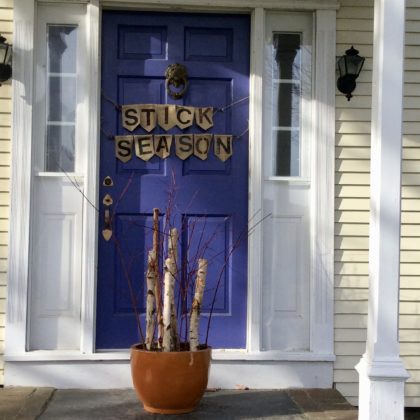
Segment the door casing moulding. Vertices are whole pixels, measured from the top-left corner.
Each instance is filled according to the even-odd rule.
[[[167,1],[156,0],[73,0],[66,2],[62,0],[39,0],[36,2],[50,4],[56,3],[79,4],[98,3],[101,7],[108,8],[134,8],[137,10],[146,10],[150,9],[157,10],[167,10],[186,11],[199,10],[207,12],[219,11],[223,12],[229,10],[236,12],[250,11],[260,7],[269,10],[339,10],[339,2],[336,0],[214,0],[211,2],[204,2],[197,0],[165,0]]]
[[[251,14],[250,118],[249,215],[257,220],[262,208],[262,147],[263,129],[261,115],[263,84],[263,60],[265,36],[265,17],[268,10],[313,10],[315,55],[314,60],[312,143],[312,166],[311,181],[318,191],[311,196],[311,213],[314,217],[311,235],[311,294],[310,351],[292,356],[288,353],[276,352],[260,352],[261,332],[261,311],[262,257],[259,251],[263,240],[261,226],[256,226],[249,240],[247,349],[243,351],[226,351],[214,357],[220,360],[243,360],[248,363],[252,360],[293,360],[292,364],[307,361],[325,361],[332,378],[333,344],[333,266],[335,97],[335,22],[338,3],[334,0],[307,1],[241,0],[217,0],[207,3],[197,0],[172,1],[150,0],[142,3],[137,0],[111,1],[90,0],[70,2],[86,4],[87,42],[86,72],[88,76],[89,104],[87,138],[98,140],[88,142],[84,179],[84,194],[95,206],[98,200],[100,69],[100,33],[101,7],[128,7],[160,11],[247,12]],[[13,105],[13,128],[12,157],[11,176],[11,197],[8,292],[5,360],[15,367],[6,371],[6,384],[17,383],[15,373],[22,370],[16,367],[21,361],[61,361],[65,364],[80,358],[84,360],[113,360],[121,364],[120,352],[110,353],[105,357],[95,352],[95,309],[97,246],[97,212],[92,206],[84,206],[81,335],[81,351],[76,353],[59,351],[43,352],[27,352],[27,315],[29,264],[31,181],[33,175],[32,160],[32,136],[34,97],[34,39],[37,8],[37,0],[19,0],[14,7],[14,73],[12,89]],[[67,1],[49,0],[48,3],[69,5]]]

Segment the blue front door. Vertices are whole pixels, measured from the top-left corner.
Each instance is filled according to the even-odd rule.
[[[191,264],[197,251],[209,260],[207,285],[202,311],[200,338],[205,342],[208,317],[214,294],[217,289],[208,341],[214,348],[243,348],[246,344],[248,192],[248,146],[249,44],[249,16],[104,11],[102,25],[102,92],[100,174],[96,349],[126,348],[140,339],[133,310],[133,303],[144,315],[146,260],[152,245],[152,209],[158,207],[163,214],[161,229],[165,229],[164,218],[168,219],[180,231],[179,260]],[[148,162],[137,158],[133,147],[132,158],[125,162],[116,158],[114,135],[143,135],[148,133],[140,126],[132,133],[123,129],[120,104],[172,104],[195,107],[214,107],[214,126],[204,132],[237,136],[233,141],[233,155],[224,162],[215,155],[212,146],[205,161],[193,155],[184,160],[176,156],[174,143],[166,160],[154,155]],[[165,70],[172,63],[180,63],[187,68],[189,86],[182,99],[173,99],[165,90]],[[194,125],[186,129],[173,128],[166,131],[158,126],[149,134],[203,133],[203,129]],[[112,237],[107,241],[102,234],[104,229],[112,230]],[[166,213],[171,196],[174,202],[169,206],[171,214]],[[107,194],[112,198],[112,204],[104,199]]]

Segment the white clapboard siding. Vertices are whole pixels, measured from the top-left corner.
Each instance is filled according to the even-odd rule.
[[[335,276],[334,283],[335,287],[362,288],[366,288],[368,285],[368,276],[363,276],[359,275],[355,276],[343,275],[337,275],[339,276]],[[337,310],[337,301],[336,304],[336,313],[338,313]]]
[[[11,93],[11,82],[9,81],[0,87],[0,384],[3,384],[4,372],[4,360],[3,362],[6,295],[7,260],[8,256],[8,233],[9,225],[8,221],[9,205],[9,199],[10,149],[11,127],[11,112],[12,108]],[[9,43],[12,43],[13,0],[0,0],[0,33],[6,38]]]

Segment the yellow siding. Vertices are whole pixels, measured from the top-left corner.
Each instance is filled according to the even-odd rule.
[[[357,404],[358,386],[358,376],[354,369],[365,349],[368,288],[368,270],[370,131],[372,59],[373,21],[373,1],[343,0],[337,15],[337,55],[341,54],[353,44],[366,59],[364,68],[359,78],[354,97],[349,103],[343,95],[336,95],[336,127],[335,272],[335,350],[337,357],[334,367],[334,381],[338,390],[352,403]],[[405,76],[404,119],[402,195],[400,327],[401,355],[411,376],[406,385],[406,405],[420,405],[420,191],[420,47],[420,0],[408,0],[407,5]]]
[[[354,368],[365,349],[368,275],[369,178],[371,86],[373,21],[372,0],[342,0],[337,17],[337,54],[342,54],[352,43],[366,59],[365,66],[359,79],[354,98],[349,103],[341,94],[336,97],[336,187],[335,240],[335,351],[337,358],[334,367],[334,381],[338,390],[352,403],[357,404],[358,378]],[[406,405],[420,405],[420,192],[420,97],[420,0],[408,0],[407,5],[404,117],[404,137],[402,195],[401,304],[400,327],[401,353],[411,376],[406,386]],[[5,309],[8,248],[7,244],[8,230],[11,119],[11,87],[9,82],[0,87],[0,384],[3,383],[3,366]],[[10,42],[12,37],[13,0],[0,0],[0,31]]]
[[[8,240],[8,231],[9,225],[8,221],[9,205],[9,184],[10,162],[11,115],[12,108],[11,97],[11,84],[10,81],[0,86],[0,384],[3,384],[4,372],[4,364],[3,360],[4,348],[4,339],[5,317],[6,297],[7,291],[6,286],[7,264],[8,252],[7,248]],[[13,0],[0,0],[0,32],[7,40],[7,42],[12,43],[12,34]]]

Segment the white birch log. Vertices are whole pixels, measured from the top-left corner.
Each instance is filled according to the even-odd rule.
[[[148,254],[148,261],[146,277],[147,285],[146,313],[146,337],[145,342],[147,350],[150,350],[153,343],[155,326],[155,298],[156,276],[155,266],[156,260],[156,255],[154,250],[150,250]]]
[[[177,248],[178,243],[178,239],[179,237],[178,232],[176,228],[171,228],[170,231],[169,239],[168,244],[168,256],[169,258],[173,258],[175,265],[178,266],[178,246]]]
[[[206,259],[199,259],[198,265],[199,265],[196,279],[195,288],[195,293],[191,311],[190,322],[189,336],[190,350],[195,352],[198,348],[199,344],[199,323],[201,307],[204,291],[206,281],[207,269],[208,263]]]
[[[162,312],[162,294],[159,273],[158,261],[159,261],[159,208],[153,208],[153,250],[155,253],[155,262],[154,266],[155,270],[155,288],[156,310],[156,316],[158,327],[158,348],[162,347],[163,336],[164,330]]]
[[[165,260],[164,275],[164,293],[163,316],[163,324],[164,328],[163,335],[163,351],[167,352],[173,350],[172,332],[171,325],[171,303],[173,299],[174,289],[174,283],[175,281],[174,276],[175,266],[171,257]]]
[[[175,272],[173,273],[176,279],[178,271],[178,232],[176,228],[170,229],[170,233],[168,241],[168,256],[173,260]],[[176,309],[175,300],[175,293],[172,294],[171,309],[171,331],[172,337],[171,341],[175,351],[180,351],[180,343],[178,331],[177,313]]]

